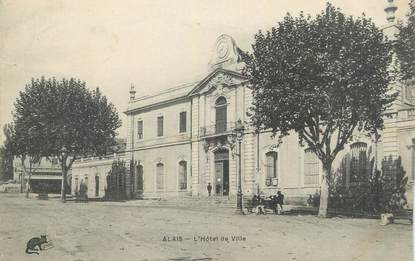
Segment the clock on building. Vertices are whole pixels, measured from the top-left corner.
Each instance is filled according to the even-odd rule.
[[[229,44],[225,43],[227,42],[221,41],[223,42],[219,42],[217,48],[218,58],[222,59],[226,57],[228,55],[229,51]]]
[[[231,47],[231,44],[229,40],[225,37],[221,37],[218,41],[216,46],[216,50],[218,59],[225,59],[229,55]]]

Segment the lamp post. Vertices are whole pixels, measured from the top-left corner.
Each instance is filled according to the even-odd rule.
[[[242,198],[241,177],[241,144],[243,137],[245,128],[240,119],[236,122],[236,125],[234,131],[236,135],[236,138],[238,142],[238,170],[237,197],[237,207],[236,214],[243,215],[245,215],[244,214],[242,206]]]
[[[61,199],[64,204],[66,201],[66,172],[67,174],[66,166],[66,162],[68,154],[68,151],[64,145],[61,150],[61,155],[62,163],[61,161],[62,167],[62,175],[61,194]]]

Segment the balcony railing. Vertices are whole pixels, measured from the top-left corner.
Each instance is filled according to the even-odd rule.
[[[227,122],[222,124],[218,124],[207,126],[201,127],[200,129],[199,136],[201,137],[212,136],[216,136],[225,135],[231,133],[235,128],[235,122]]]

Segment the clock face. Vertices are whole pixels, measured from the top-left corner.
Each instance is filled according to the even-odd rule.
[[[228,55],[229,51],[229,46],[227,42],[225,41],[220,41],[217,46],[217,50],[218,56],[220,59],[224,58]]]

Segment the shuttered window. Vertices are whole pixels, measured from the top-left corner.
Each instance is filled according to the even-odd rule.
[[[186,112],[180,112],[179,117],[179,132],[181,133],[186,132],[187,115]]]
[[[180,161],[179,164],[179,189],[184,190],[188,189],[187,188],[187,162],[185,161]]]
[[[141,120],[137,122],[137,129],[138,139],[143,139],[143,121]]]
[[[306,151],[305,149],[304,160],[304,185],[318,185],[319,181],[319,160],[316,154],[311,149],[307,149]]]
[[[278,156],[277,152],[268,152],[266,155],[266,163],[265,167],[267,176],[267,178],[278,178],[278,171],[277,162]]]
[[[143,189],[143,167],[142,165],[138,165],[137,168],[136,185],[136,189],[140,191],[144,190]]]
[[[163,116],[159,116],[158,118],[157,116],[157,136],[163,136],[163,132],[164,118]]]
[[[164,164],[162,163],[158,163],[156,166],[156,182],[157,190],[163,190],[164,188]]]

